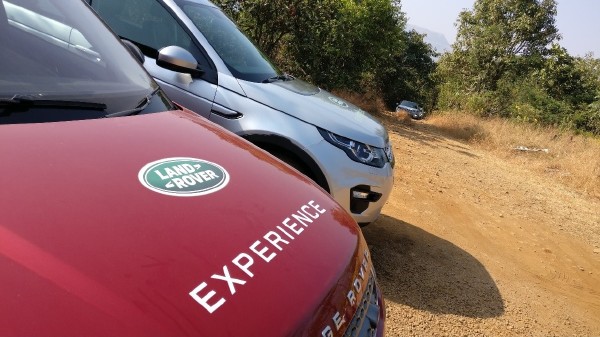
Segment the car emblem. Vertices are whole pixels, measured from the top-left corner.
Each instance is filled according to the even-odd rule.
[[[139,171],[138,178],[142,185],[151,190],[158,193],[171,196],[186,197],[202,196],[216,192],[224,188],[228,183],[230,178],[228,173],[224,168],[217,164],[204,160],[193,158],[178,157],[176,158],[167,158],[155,161],[147,164]]]
[[[340,106],[345,108],[349,108],[349,105],[341,99],[331,96],[330,95],[329,100],[332,102]]]

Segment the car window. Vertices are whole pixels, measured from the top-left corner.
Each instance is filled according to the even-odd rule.
[[[201,51],[197,47],[188,33],[170,13],[158,1],[148,0],[91,0],[91,6],[107,23],[118,35],[122,37],[147,47],[150,47],[153,51],[152,56],[144,50],[149,57],[156,58],[156,52],[164,47],[175,45],[184,48],[192,53],[200,65],[205,67],[209,65],[208,61]]]
[[[249,81],[260,82],[264,80],[278,75],[279,71],[275,67],[268,59],[232,21],[217,8],[186,1],[176,1],[186,14],[221,58],[233,75],[238,78]]]
[[[82,2],[58,0],[0,0],[0,124],[40,122],[95,118],[103,117],[107,114],[135,108],[143,98],[154,92],[157,86],[130,54]],[[86,103],[64,108],[73,102]]]

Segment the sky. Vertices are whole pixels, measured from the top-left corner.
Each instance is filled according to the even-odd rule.
[[[584,56],[589,52],[593,52],[596,58],[600,58],[600,0],[558,0],[556,24],[562,37],[560,44],[568,50],[572,56]],[[465,9],[472,9],[475,0],[401,0],[403,12],[407,14],[409,24],[425,28],[443,34],[451,45],[454,41],[456,36],[456,29],[455,24],[459,13]]]

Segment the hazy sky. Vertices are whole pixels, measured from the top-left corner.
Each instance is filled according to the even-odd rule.
[[[593,52],[596,58],[600,58],[600,0],[558,0],[557,26],[563,38],[560,43],[574,56],[583,56],[589,52]],[[422,27],[445,35],[449,43],[453,43],[456,36],[456,29],[454,25],[458,17],[459,12],[465,9],[471,9],[475,0],[402,0],[402,11],[406,13],[410,24]]]

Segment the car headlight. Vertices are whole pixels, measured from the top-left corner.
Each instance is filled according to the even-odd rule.
[[[320,133],[326,141],[342,150],[347,154],[349,158],[357,162],[376,167],[381,168],[386,164],[386,155],[383,149],[370,146],[330,132],[326,130],[318,128]]]

